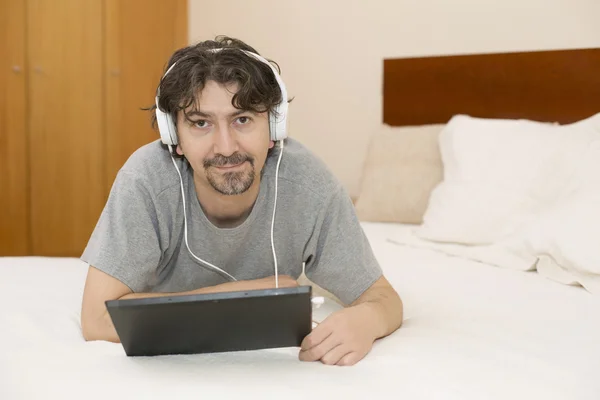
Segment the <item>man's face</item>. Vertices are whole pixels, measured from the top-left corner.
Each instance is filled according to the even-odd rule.
[[[244,193],[254,184],[258,184],[261,171],[265,163],[268,150],[274,144],[270,139],[267,113],[256,114],[252,112],[236,109],[232,104],[232,97],[237,91],[237,85],[224,86],[209,80],[198,97],[196,107],[191,106],[187,111],[187,119],[182,110],[178,114],[177,125],[179,144],[177,148],[178,154],[184,155],[192,166],[197,184],[208,185],[218,192],[225,195],[238,195]]]

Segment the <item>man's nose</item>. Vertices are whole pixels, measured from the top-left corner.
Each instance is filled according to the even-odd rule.
[[[224,156],[229,156],[236,152],[238,148],[236,133],[232,130],[229,124],[219,124],[216,134],[214,137],[214,154],[220,154]]]

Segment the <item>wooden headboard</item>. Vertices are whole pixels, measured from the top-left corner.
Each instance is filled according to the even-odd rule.
[[[453,115],[462,114],[485,118],[522,118],[540,121],[570,123],[600,112],[600,49],[577,49],[573,50],[544,51],[391,59],[385,59],[383,67],[383,123],[394,126],[446,123]]]

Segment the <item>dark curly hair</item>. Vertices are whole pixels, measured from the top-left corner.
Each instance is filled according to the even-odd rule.
[[[173,120],[177,122],[177,113],[196,104],[197,97],[204,87],[207,81],[212,80],[221,84],[230,84],[237,83],[239,90],[233,95],[232,104],[235,108],[261,113],[266,112],[271,112],[282,99],[282,93],[271,68],[264,63],[244,53],[240,49],[259,54],[255,49],[238,39],[218,35],[214,40],[208,40],[177,50],[171,57],[165,71],[175,63],[178,63],[168,74],[161,79],[158,87],[160,91],[159,105],[162,110],[171,114]],[[151,110],[152,126],[156,126],[155,105],[145,110]],[[223,50],[216,52],[209,50],[218,48]],[[274,61],[270,61],[280,71],[279,67]]]

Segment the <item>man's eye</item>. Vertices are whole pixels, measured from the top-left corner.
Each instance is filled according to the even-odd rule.
[[[250,122],[250,118],[245,116],[243,116],[238,118],[238,123],[244,125],[242,124],[246,124]]]
[[[208,126],[208,122],[205,120],[194,121],[194,126],[198,127],[199,128],[206,128]]]

